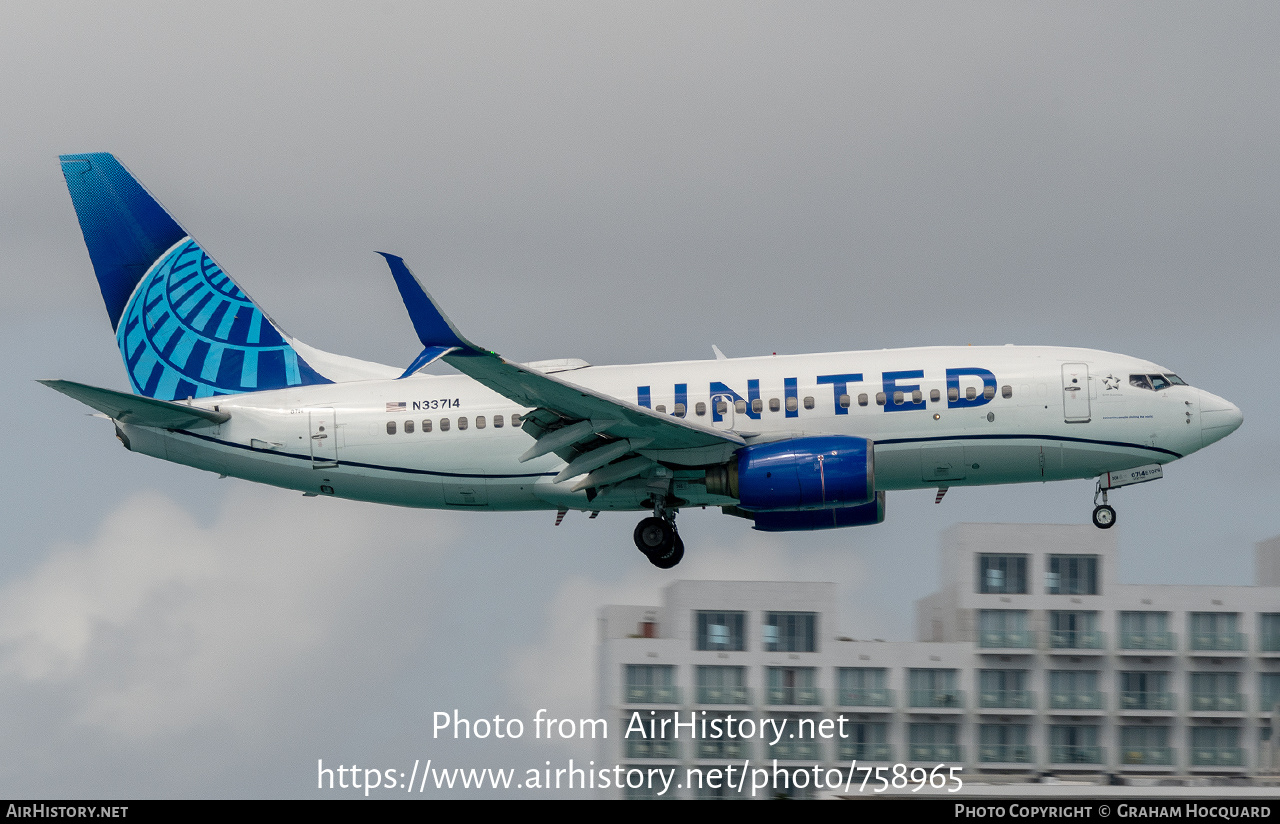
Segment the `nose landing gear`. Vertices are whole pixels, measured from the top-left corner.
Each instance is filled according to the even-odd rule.
[[[661,569],[669,569],[677,565],[684,556],[684,544],[677,532],[674,520],[675,511],[666,509],[661,502],[655,502],[654,515],[641,520],[634,531],[633,536],[637,548],[656,566]]]

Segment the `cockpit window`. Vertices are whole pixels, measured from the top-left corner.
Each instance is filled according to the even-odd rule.
[[[1175,374],[1130,374],[1129,379],[1130,385],[1139,388],[1157,391],[1176,385],[1183,386],[1188,384]]]

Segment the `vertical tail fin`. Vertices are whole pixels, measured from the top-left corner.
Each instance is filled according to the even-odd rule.
[[[332,382],[307,365],[279,329],[114,157],[104,152],[61,156],[62,168],[133,389],[139,394],[165,401]]]

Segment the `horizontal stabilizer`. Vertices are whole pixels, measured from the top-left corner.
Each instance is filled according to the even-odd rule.
[[[63,380],[40,380],[39,382],[93,408],[122,423],[169,429],[189,429],[217,425],[230,419],[230,413],[189,406]]]

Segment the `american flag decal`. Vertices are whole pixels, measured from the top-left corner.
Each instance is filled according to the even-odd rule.
[[[386,407],[386,412],[390,413],[393,412],[406,411],[406,402],[387,402]]]

